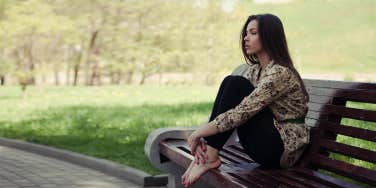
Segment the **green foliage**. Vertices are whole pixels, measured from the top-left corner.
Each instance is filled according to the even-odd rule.
[[[74,0],[46,1],[32,0],[16,1],[2,0],[0,6],[0,52],[2,64],[14,64],[13,68],[4,67],[2,72],[6,71],[14,75],[20,71],[32,77],[45,77],[53,72],[58,73],[66,72],[72,76],[67,82],[71,83],[73,75],[72,67],[77,65],[78,76],[87,78],[97,74],[107,77],[117,72],[121,75],[138,73],[145,79],[154,74],[174,72],[189,72],[207,76],[204,78],[207,84],[211,84],[243,62],[239,47],[239,35],[241,27],[248,15],[268,12],[278,15],[283,21],[288,39],[290,51],[300,72],[307,73],[318,73],[334,71],[348,75],[358,72],[371,73],[376,71],[374,51],[375,47],[374,19],[376,15],[372,8],[376,6],[374,0],[366,0],[358,2],[350,0],[318,1],[293,1],[287,4],[254,4],[250,1],[238,1],[233,12],[222,11],[222,1],[207,0],[207,5],[198,6],[197,1],[159,0],[150,1],[122,0],[105,1],[97,0]],[[91,43],[95,32],[97,33],[94,43]],[[39,70],[28,70],[35,66]]]

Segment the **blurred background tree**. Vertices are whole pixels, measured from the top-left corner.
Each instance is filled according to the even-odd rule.
[[[292,0],[277,4],[272,4],[267,1],[225,0],[188,0],[184,1],[174,0],[113,0],[109,1],[95,0],[19,0],[15,1],[0,0],[0,84],[21,84],[25,90],[27,85],[43,84],[66,85],[137,84],[153,83],[162,84],[177,83],[213,85],[219,82],[220,78],[232,71],[238,65],[244,62],[239,49],[239,34],[243,23],[250,14],[270,12],[279,16],[284,23],[291,53],[298,69],[304,76],[318,78],[330,75],[332,79],[376,79],[370,75],[376,71],[375,58],[375,32],[376,2],[372,0],[356,1],[348,0],[338,1],[314,1]],[[362,77],[357,76],[355,72],[360,72]]]

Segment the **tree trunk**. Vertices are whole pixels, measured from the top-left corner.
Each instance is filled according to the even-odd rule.
[[[120,84],[120,83],[122,79],[122,73],[119,69],[116,73],[116,78],[115,82],[116,84]]]
[[[141,79],[139,83],[139,85],[143,85],[144,84],[147,77],[147,74],[143,73],[141,75]]]
[[[60,85],[59,74],[59,72],[56,68],[54,71],[55,84],[56,86]]]
[[[34,60],[32,52],[33,46],[33,42],[31,38],[30,40],[26,47],[26,54],[28,58],[28,66],[30,75],[29,76],[29,84],[35,85],[35,80],[34,71],[35,67]]]
[[[6,76],[2,75],[0,77],[0,83],[2,86],[5,85],[5,77]]]
[[[132,83],[132,79],[134,72],[132,71],[128,71],[125,75],[125,83],[127,84],[131,84]]]
[[[77,86],[78,78],[79,69],[79,65],[78,64],[74,65],[74,69],[73,67],[74,72],[73,85],[76,86]]]
[[[92,85],[92,78],[94,73],[91,74],[91,77],[90,75],[91,59],[92,59],[91,57],[94,52],[95,43],[99,32],[99,30],[95,30],[95,31],[91,33],[90,41],[87,55],[86,60],[85,67],[86,71],[85,69],[86,75],[85,73],[86,81],[86,85]]]
[[[91,77],[90,75],[90,80],[89,85],[96,85],[94,84],[100,85],[101,83],[99,71],[98,69],[99,69],[98,63],[96,61],[93,67],[91,73],[92,71]]]
[[[110,73],[109,77],[110,75],[110,84],[115,84],[115,73],[112,71],[110,71],[109,75]]]
[[[113,84],[120,84],[121,78],[122,75],[120,74],[122,74],[121,71],[111,71],[110,74],[110,83]]]
[[[162,84],[162,72],[159,72],[158,75],[158,83],[160,87]]]
[[[67,60],[67,64],[66,77],[66,85],[69,86],[70,84],[70,71],[71,67],[69,62]]]

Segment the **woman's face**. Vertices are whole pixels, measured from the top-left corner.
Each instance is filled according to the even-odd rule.
[[[244,44],[246,51],[247,55],[256,54],[257,54],[262,50],[262,46],[260,41],[259,38],[258,28],[258,24],[257,20],[253,20],[249,22],[246,29],[246,34],[244,38]]]

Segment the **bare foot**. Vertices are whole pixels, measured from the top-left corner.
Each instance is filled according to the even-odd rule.
[[[221,164],[221,162],[219,158],[211,162],[208,162],[204,164],[195,164],[193,161],[193,165],[189,172],[188,176],[185,177],[185,181],[183,182],[185,187],[188,187],[195,183],[201,176],[211,169],[218,168]]]
[[[187,169],[184,174],[183,173],[181,180],[182,178],[182,184],[185,185],[186,178],[187,178],[190,173],[191,170],[195,163],[195,160],[192,160],[192,161]]]

